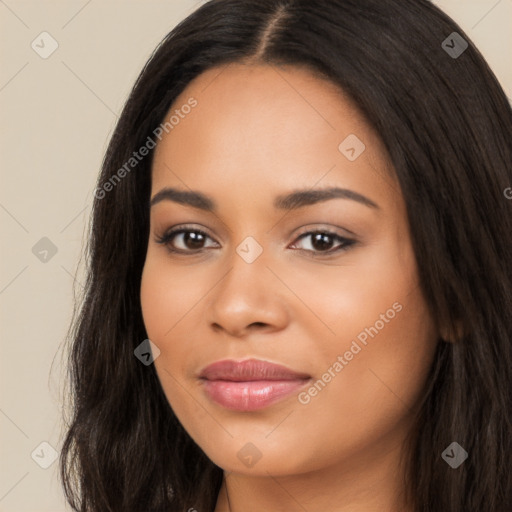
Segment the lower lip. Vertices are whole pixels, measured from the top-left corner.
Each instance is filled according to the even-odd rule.
[[[214,381],[203,380],[204,389],[207,395],[215,402],[229,409],[241,411],[252,411],[262,409],[282,400],[291,394],[303,387],[309,379],[302,379],[304,380],[261,381],[244,381],[246,382],[235,381],[213,380]]]

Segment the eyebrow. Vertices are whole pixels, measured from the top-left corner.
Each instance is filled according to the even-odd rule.
[[[323,189],[312,189],[296,190],[287,194],[277,196],[274,201],[274,208],[281,210],[291,210],[337,198],[352,200],[374,209],[380,209],[376,203],[363,195],[351,190],[337,187],[332,187]],[[218,208],[216,203],[213,199],[198,191],[187,191],[167,187],[157,192],[150,202],[151,207],[165,200],[171,201],[209,212],[216,213]]]

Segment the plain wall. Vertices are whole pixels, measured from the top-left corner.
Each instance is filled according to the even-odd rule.
[[[0,512],[58,512],[66,510],[58,477],[58,461],[44,469],[39,465],[51,463],[51,446],[58,452],[60,445],[63,372],[60,350],[72,314],[74,277],[85,238],[95,182],[106,146],[122,106],[141,68],[159,41],[182,19],[202,2],[188,0],[90,1],[38,1],[4,0],[0,4],[1,67],[0,71],[1,153],[0,223],[2,230],[0,282],[1,333],[0,404],[1,459],[0,478]],[[509,97],[512,98],[512,69],[510,58],[512,46],[512,0],[441,0],[436,3],[459,23],[487,59]],[[31,46],[34,39],[40,53],[51,49],[49,36],[38,37],[44,30],[58,42],[58,49],[45,60]],[[75,287],[80,288],[84,277],[78,274]]]

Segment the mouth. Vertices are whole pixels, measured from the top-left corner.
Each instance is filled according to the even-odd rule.
[[[254,359],[241,361],[227,360],[217,362],[205,367],[199,375],[204,392],[213,402],[228,409],[242,411],[252,411],[262,409],[282,400],[303,387],[310,381],[311,376],[301,372],[297,372],[286,367],[265,361]]]

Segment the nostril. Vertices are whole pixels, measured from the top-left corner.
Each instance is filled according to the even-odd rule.
[[[262,327],[266,326],[266,324],[262,322],[255,322],[249,325],[254,326],[252,325],[256,326],[264,326]]]

